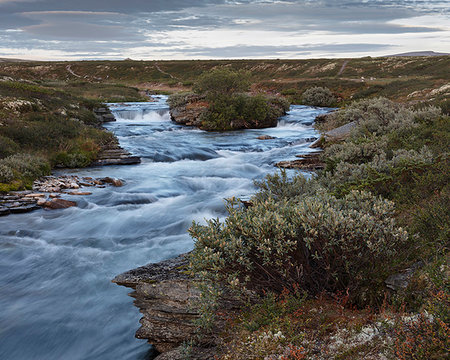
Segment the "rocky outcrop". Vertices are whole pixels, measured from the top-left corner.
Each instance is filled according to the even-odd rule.
[[[277,167],[288,169],[299,169],[309,171],[314,171],[318,170],[323,169],[325,165],[320,156],[321,152],[316,152],[307,154],[297,155],[300,159],[294,160],[282,161],[274,165]]]
[[[179,124],[183,125],[201,127],[200,115],[207,110],[208,104],[205,100],[204,96],[191,94],[185,96],[184,99],[180,99],[180,101],[169,101],[170,107],[170,115],[172,120]]]
[[[190,339],[196,333],[196,327],[193,322],[198,316],[198,311],[194,309],[193,305],[198,298],[199,292],[195,286],[194,282],[186,273],[188,262],[187,254],[155,264],[150,264],[124,273],[111,280],[117,284],[135,289],[130,295],[135,298],[134,302],[143,315],[140,328],[136,333],[136,337],[140,339],[147,339],[160,352],[171,351]]]
[[[116,121],[115,117],[114,116],[108,108],[104,107],[100,108],[94,108],[93,111],[97,119],[100,123],[112,122]]]
[[[357,123],[355,122],[351,122],[344,125],[331,130],[325,133],[324,136],[327,141],[339,141],[343,140],[349,136],[352,130],[356,127]]]
[[[158,352],[163,353],[156,359],[184,359],[182,345],[195,337],[198,347],[192,349],[191,359],[212,359],[215,344],[213,335],[203,334],[198,338],[199,331],[194,321],[200,316],[197,303],[200,293],[196,285],[196,279],[188,275],[188,254],[183,254],[178,257],[154,264],[149,264],[119,275],[112,280],[114,283],[134,289],[130,295],[135,298],[134,303],[140,310],[143,316],[140,321],[141,326],[136,333],[137,338],[146,340],[155,347]],[[233,312],[242,305],[230,296],[223,296],[220,305],[220,313],[226,313]],[[221,328],[221,322],[217,321],[216,327]]]
[[[85,187],[98,187],[102,188],[108,185],[117,187],[124,185],[122,180],[108,177],[95,179],[90,177],[83,177],[64,175],[62,176],[47,176],[36,180],[33,184],[33,190],[11,192],[5,195],[0,194],[0,216],[4,216],[17,213],[24,213],[43,208],[48,209],[64,209],[70,207],[77,206],[76,201],[60,199],[61,196],[82,196],[91,195],[91,192],[79,190]]]
[[[97,159],[90,165],[95,166],[120,165],[129,165],[138,164],[141,162],[141,158],[137,156],[134,156],[130,153],[125,150],[117,144],[114,145],[106,146],[100,152]]]

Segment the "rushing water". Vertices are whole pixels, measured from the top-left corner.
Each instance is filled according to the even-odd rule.
[[[311,151],[308,147],[316,135],[312,125],[315,116],[327,110],[293,105],[288,115],[281,119],[277,128],[219,133],[210,133],[177,125],[170,121],[165,97],[161,96],[155,103],[110,104],[117,121],[106,126],[119,137],[121,145],[134,154],[142,156],[142,164],[133,166],[116,166],[78,170],[76,174],[97,177],[108,176],[125,179],[125,186],[118,188],[94,189],[91,196],[75,197],[79,207],[52,211],[41,210],[30,213],[0,218],[0,360],[146,359],[150,348],[145,341],[133,338],[140,316],[127,294],[130,290],[113,284],[109,281],[119,273],[150,262],[156,262],[192,249],[193,243],[186,231],[193,220],[201,221],[205,218],[225,216],[223,199],[232,196],[245,196],[254,192],[253,180],[274,172],[273,164],[281,160],[293,159],[296,154]],[[274,140],[257,140],[260,135],[276,136]]]

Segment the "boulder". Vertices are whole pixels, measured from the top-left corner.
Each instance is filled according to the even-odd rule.
[[[349,123],[329,131],[324,134],[325,139],[329,141],[339,141],[344,139],[350,135],[351,131],[358,124],[354,121]]]
[[[101,179],[100,180],[101,183],[105,183],[110,184],[115,187],[119,187],[123,186],[123,181],[119,179],[115,179],[110,177],[106,177]]]
[[[269,135],[260,135],[262,136],[258,136],[257,139],[262,140],[266,140],[275,139],[277,138]]]
[[[77,206],[77,203],[73,201],[64,200],[64,199],[55,198],[54,200],[48,201],[44,204],[45,207],[51,209],[65,209],[71,207]]]

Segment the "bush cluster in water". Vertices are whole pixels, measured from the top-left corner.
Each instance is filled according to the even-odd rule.
[[[194,86],[194,90],[197,95],[196,100],[204,100],[208,103],[208,107],[200,116],[201,128],[207,130],[227,130],[247,128],[256,128],[276,126],[278,118],[283,115],[289,108],[289,104],[284,98],[259,95],[250,95],[246,93],[250,88],[249,74],[242,71],[235,71],[225,68],[219,68],[202,74]],[[173,108],[184,105],[196,97],[191,94],[177,94],[171,96],[168,101],[169,105]]]

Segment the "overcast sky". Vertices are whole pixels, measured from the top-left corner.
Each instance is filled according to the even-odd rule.
[[[397,0],[317,0],[130,0],[0,0],[0,57],[21,58],[42,60],[109,59],[200,59],[223,58],[291,58],[376,56],[411,51],[433,50],[443,52],[450,52],[450,26],[449,1]]]

